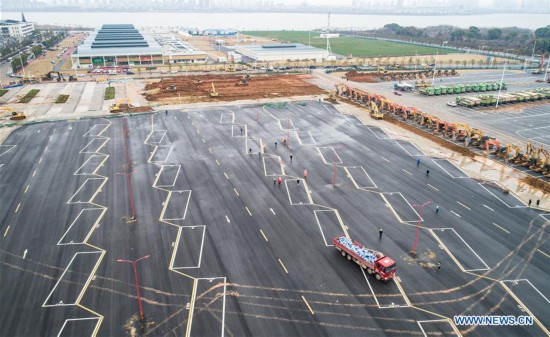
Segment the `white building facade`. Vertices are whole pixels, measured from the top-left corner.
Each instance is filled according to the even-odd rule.
[[[31,35],[34,30],[34,26],[33,23],[16,21],[14,20],[2,20],[0,23],[0,29],[3,36],[16,38],[21,39],[27,36]]]

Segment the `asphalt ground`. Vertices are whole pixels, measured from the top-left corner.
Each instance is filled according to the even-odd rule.
[[[338,113],[331,105],[311,101],[279,108],[263,106],[214,107],[128,117],[27,125],[14,131],[0,148],[0,185],[3,191],[0,206],[0,232],[1,336],[118,336],[122,335],[171,336],[412,336],[448,335],[487,336],[544,336],[548,334],[548,265],[550,250],[547,228],[550,217],[530,208],[490,184],[471,179],[449,161],[425,156],[420,148],[404,140],[394,140],[383,130]],[[332,237],[343,233],[395,259],[398,266],[397,278],[387,283],[381,283],[341,256],[331,244]],[[460,315],[535,315],[536,321],[528,326],[454,326],[452,317]],[[150,255],[136,264],[146,323],[140,323],[132,265],[116,259],[133,260]],[[421,214],[417,258],[410,256]],[[432,200],[421,212],[416,205]],[[258,153],[265,143],[265,153]]]

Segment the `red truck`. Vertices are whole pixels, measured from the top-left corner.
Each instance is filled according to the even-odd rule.
[[[333,238],[333,244],[337,250],[341,252],[342,256],[358,264],[370,274],[375,274],[376,279],[386,282],[390,280],[395,276],[396,268],[396,264],[394,260],[384,255],[383,253],[365,248],[362,244],[352,240],[344,235],[341,235]]]

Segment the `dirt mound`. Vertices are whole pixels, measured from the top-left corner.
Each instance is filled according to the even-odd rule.
[[[550,193],[550,183],[544,181],[538,178],[530,177],[532,176],[528,176],[526,177],[521,179],[521,181],[531,186],[539,189],[545,193]]]
[[[187,103],[209,101],[232,101],[237,100],[282,97],[321,94],[325,92],[316,86],[305,81],[311,76],[294,74],[286,75],[263,75],[251,76],[248,80],[248,85],[236,85],[242,79],[242,75],[217,75],[183,76],[174,77],[147,84],[145,88],[145,96],[147,100],[164,104]],[[219,97],[209,97],[212,90],[212,83]]]
[[[373,83],[377,83],[380,82],[380,74],[376,73],[360,73],[354,70],[346,73],[345,76],[346,78],[355,82]]]

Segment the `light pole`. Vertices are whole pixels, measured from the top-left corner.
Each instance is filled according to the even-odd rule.
[[[432,202],[432,200],[429,200],[429,201],[421,205],[413,205],[413,207],[420,207],[420,212],[418,221],[417,226],[415,238],[414,245],[411,251],[411,254],[415,256],[417,255],[417,248],[419,235],[420,227],[420,222],[422,219],[423,208]]]
[[[141,301],[141,297],[139,287],[137,271],[136,264],[141,260],[146,259],[150,257],[150,255],[146,255],[134,261],[119,259],[115,260],[118,262],[122,262],[131,263],[133,266],[137,296],[138,300],[138,304],[140,313],[140,319],[143,323],[144,319],[144,315]]]

